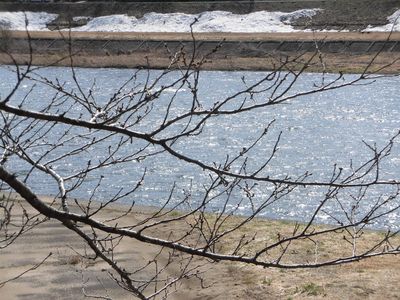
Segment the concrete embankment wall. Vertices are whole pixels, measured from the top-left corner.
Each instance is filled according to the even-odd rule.
[[[400,52],[400,34],[393,34],[388,41],[389,35],[385,33],[365,34],[358,33],[346,34],[307,34],[298,33],[289,35],[279,34],[244,34],[240,35],[230,34],[201,34],[195,35],[195,43],[189,34],[176,33],[162,34],[154,34],[148,33],[119,35],[114,33],[101,34],[81,33],[66,33],[62,36],[57,33],[52,34],[36,32],[31,34],[30,43],[34,53],[44,54],[49,53],[65,53],[71,49],[75,52],[82,52],[93,55],[114,55],[125,54],[152,53],[167,54],[183,48],[190,53],[195,46],[197,51],[204,55],[219,46],[217,56],[234,55],[240,57],[260,57],[276,52],[288,53],[297,52],[314,52],[317,48],[324,53],[375,53],[379,51],[386,52]],[[28,41],[24,33],[10,33],[7,41],[0,39],[1,43],[12,53],[27,53],[30,49]]]
[[[209,33],[195,34],[195,41],[190,34],[180,33],[115,33],[55,32],[31,32],[29,40],[24,32],[9,32],[9,36],[0,40],[0,48],[20,58],[19,63],[24,63],[31,48],[35,58],[41,57],[37,64],[46,64],[57,60],[57,64],[66,65],[70,64],[68,57],[72,53],[75,64],[83,66],[108,67],[142,67],[163,68],[168,67],[174,56],[185,56],[189,61],[196,48],[196,60],[207,56],[207,69],[251,69],[256,70],[271,69],[274,63],[281,58],[299,56],[303,54],[310,56],[318,50],[323,55],[341,56],[341,65],[353,65],[356,57],[363,57],[364,62],[368,62],[380,51],[382,56],[392,59],[400,55],[400,33],[394,33],[390,36],[386,33],[298,33],[284,34],[280,33],[270,34],[227,34]],[[4,55],[2,63],[11,63],[4,59],[8,57]]]

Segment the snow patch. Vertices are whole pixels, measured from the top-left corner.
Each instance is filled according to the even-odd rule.
[[[114,15],[95,18],[89,21],[87,25],[71,29],[77,31],[96,31],[115,32],[119,31],[138,32],[189,32],[191,24],[198,20],[193,26],[194,32],[287,32],[298,31],[293,28],[291,23],[296,20],[303,17],[312,18],[320,9],[304,9],[288,13],[262,11],[241,15],[223,11],[211,11],[198,14],[171,13],[167,14],[155,13],[147,13],[140,19],[125,15]]]
[[[398,10],[387,18],[387,19],[389,23],[385,25],[381,26],[374,27],[370,25],[368,25],[368,27],[363,31],[370,32],[385,32],[396,31],[400,31],[400,9]]]
[[[198,32],[240,32],[244,33],[253,32],[287,32],[312,31],[308,29],[304,30],[295,29],[291,24],[300,18],[306,18],[310,19],[318,13],[322,9],[303,9],[292,12],[262,11],[242,15],[224,11],[210,11],[197,14],[173,13],[164,14],[151,12],[146,14],[141,18],[121,14],[94,18],[85,16],[73,17],[74,22],[87,21],[87,24],[83,26],[72,28],[73,31],[106,32],[189,32],[191,24],[195,23],[193,26],[193,31]],[[58,17],[58,15],[44,12],[0,12],[0,27],[12,30],[26,30],[25,17],[28,22],[27,30],[34,31],[48,31],[47,25]],[[373,27],[370,25],[363,31],[389,32],[392,31],[400,31],[400,9],[387,18],[389,23],[382,26]],[[338,30],[324,30],[322,31],[333,32]]]
[[[88,21],[86,25],[70,29],[76,31],[99,31],[116,32],[120,32],[131,31],[132,25],[137,19],[134,17],[130,17],[126,15],[112,15],[108,16],[105,16],[94,18]]]
[[[0,27],[3,27],[5,29],[25,31],[26,29],[32,31],[47,31],[47,24],[54,20],[59,16],[56,14],[51,14],[43,12],[0,12]],[[26,28],[26,19],[29,25]]]

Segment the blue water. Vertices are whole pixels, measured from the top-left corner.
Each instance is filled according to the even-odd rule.
[[[248,154],[246,169],[249,173],[256,170],[269,157],[277,139],[281,135],[277,153],[268,165],[258,176],[263,177],[295,179],[307,172],[311,174],[307,181],[329,181],[335,166],[343,168],[343,174],[349,174],[351,167],[355,168],[372,157],[373,153],[363,142],[382,148],[400,128],[399,77],[386,77],[335,90],[298,97],[279,105],[264,107],[237,115],[228,115],[210,118],[198,135],[182,138],[173,145],[174,150],[206,163],[218,165],[223,164],[227,157],[233,157],[260,135],[270,122],[275,120],[268,133]],[[120,198],[120,202],[160,206],[168,200],[170,206],[182,202],[181,208],[192,207],[201,202],[210,183],[210,175],[199,167],[182,162],[166,153],[158,153],[161,149],[139,140],[111,136],[83,152],[62,158],[48,164],[63,177],[71,176],[97,163],[114,150],[119,142],[124,143],[113,156],[114,160],[125,158],[125,164],[112,165],[91,172],[83,183],[75,178],[66,182],[67,188],[80,183],[68,196],[86,199],[92,197],[99,201],[106,201],[117,194],[121,195],[133,188],[146,172],[144,182],[134,194]],[[327,192],[326,188],[299,187],[290,193],[276,200],[270,198],[274,185],[248,181],[247,186],[251,188],[252,199],[248,199],[239,187],[234,188],[226,206],[227,211],[237,208],[237,213],[248,214],[261,203],[267,201],[268,205],[259,214],[270,218],[290,219],[303,221],[310,217]],[[174,71],[155,81],[162,71],[142,71],[122,69],[77,69],[76,73],[82,91],[89,96],[88,100],[103,106],[125,81],[135,74],[136,78],[121,89],[131,95],[135,101],[142,93],[134,94],[146,87],[149,95],[173,83],[181,73]],[[40,135],[51,126],[24,120],[11,130],[15,137],[29,125],[40,132],[36,136],[29,134],[20,139],[36,140],[26,151],[34,161],[52,148],[56,148],[39,161],[43,164],[96,138],[104,137],[108,134],[57,124],[44,136]],[[190,84],[182,85],[176,84],[163,90],[159,98],[150,105],[138,110],[132,117],[130,125],[133,131],[144,132],[157,128],[163,121],[168,103],[173,99],[169,117],[178,115],[191,107],[193,98]],[[200,72],[197,105],[208,108],[263,78],[268,73],[258,72]],[[360,191],[356,189],[346,189],[325,204],[324,211],[317,214],[317,221],[333,223],[337,220],[345,222],[350,214],[354,221],[362,217],[374,203],[379,203],[396,191],[394,187],[382,186],[368,189],[365,198],[359,203],[355,200]],[[25,80],[10,103],[28,109],[38,110],[45,109],[54,97],[56,105],[49,108],[49,112],[58,113],[66,112],[67,116],[89,119],[88,112],[71,97],[58,97],[57,91],[38,81]],[[57,184],[51,177],[39,171],[29,172],[30,166],[14,155],[7,163],[7,168],[24,180],[28,173],[27,183],[38,194],[58,194]],[[69,68],[46,68],[36,71],[35,79],[44,78],[59,82],[72,95],[80,93]],[[400,156],[399,145],[395,143],[390,156],[384,159],[380,168],[381,179],[400,179]],[[272,82],[267,82],[257,88],[258,93],[241,95],[233,102],[229,103],[226,109],[238,107],[246,99],[245,105],[257,104],[272,96],[272,90],[263,91]],[[316,88],[322,81],[322,74],[303,74],[286,95],[291,95]],[[15,82],[15,74],[9,66],[0,68],[0,97],[5,97]],[[224,189],[222,185],[208,197],[215,196],[206,207],[212,211],[219,211],[225,206],[226,194],[217,195]],[[400,216],[397,210],[376,222],[376,227],[398,227]],[[186,124],[184,120],[156,137],[167,137],[181,131]],[[400,202],[396,199],[384,205],[379,212],[396,207]],[[242,157],[231,168],[232,172],[239,171],[244,161]],[[336,84],[348,82],[355,79],[358,75],[347,75]],[[337,73],[324,76],[325,83],[338,78]],[[289,85],[286,81],[275,93],[280,93]],[[134,153],[147,146],[139,155]],[[147,116],[135,123],[139,116]],[[4,128],[4,119],[0,123]]]

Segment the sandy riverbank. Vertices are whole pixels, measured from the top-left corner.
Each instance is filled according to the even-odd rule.
[[[400,260],[396,257],[388,256],[346,265],[309,270],[287,270],[265,269],[233,263],[208,264],[202,268],[205,288],[201,288],[197,280],[184,281],[169,299],[334,299],[398,299],[399,295],[398,289]],[[16,275],[42,260],[50,252],[54,253],[42,266],[17,280],[6,284],[0,291],[3,299],[83,299],[83,289],[88,295],[107,295],[113,299],[132,299],[125,292],[117,287],[107,275],[105,263],[83,260],[76,252],[84,252],[84,245],[73,233],[66,229],[56,221],[50,220],[38,226],[26,234],[10,247],[0,250],[0,282]],[[148,261],[157,252],[157,248],[131,240],[124,240],[118,247],[116,259],[131,266]],[[278,231],[282,233],[289,232],[293,229],[293,224],[289,222],[257,220],[254,224],[238,233],[238,237],[247,230],[255,230],[274,237]],[[308,255],[312,260],[317,250],[319,257],[324,258],[335,252],[344,252],[340,246],[327,239],[319,242],[318,247],[306,245],[309,249],[303,253],[291,253],[291,255],[303,258]],[[150,215],[153,210],[151,208],[139,207],[123,219],[121,225],[134,224]],[[158,234],[165,236],[174,231],[182,231],[182,224],[176,223],[160,228]],[[102,218],[118,215],[122,207],[116,206],[107,209],[98,217]],[[368,232],[366,241],[374,239],[382,233]],[[178,270],[178,265],[171,265],[168,269],[171,275]],[[33,213],[32,209],[22,202],[22,206],[27,209],[29,214]],[[195,263],[204,263],[204,260],[196,259]],[[166,259],[166,254],[160,257],[161,261]],[[149,273],[143,273],[143,277],[149,276]]]
[[[369,68],[369,72],[378,70],[378,73],[387,74],[397,74],[400,69],[400,55],[397,53],[381,53],[376,59],[374,54],[323,54],[323,65],[317,55],[307,69],[307,72],[352,73],[362,73],[374,58],[374,62]],[[168,57],[159,57],[140,55],[133,56],[131,55],[106,56],[101,55],[97,56],[80,54],[73,57],[74,66],[90,68],[136,68],[141,67],[155,69],[162,69],[169,65],[171,61]],[[235,57],[220,58],[213,60],[207,60],[202,67],[203,70],[216,70],[237,71],[241,70],[262,71],[269,71],[280,65],[281,61],[285,59],[285,55],[278,55],[261,58]],[[70,59],[64,55],[55,54],[51,55],[42,55],[38,54],[33,57],[33,64],[41,66],[70,66]],[[289,65],[292,70],[299,70],[303,66],[302,62],[305,62],[313,53],[305,53],[298,63],[293,63]],[[23,54],[17,54],[13,55],[18,64],[25,65],[29,60],[29,55]],[[13,64],[11,58],[7,55],[0,54],[0,64]]]

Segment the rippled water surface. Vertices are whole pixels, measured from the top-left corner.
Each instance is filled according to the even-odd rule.
[[[300,176],[306,172],[312,174],[308,181],[330,181],[335,163],[347,173],[351,165],[356,166],[369,159],[373,153],[365,146],[364,142],[383,147],[400,128],[399,77],[387,77],[359,85],[322,93],[297,97],[280,105],[267,107],[238,115],[229,115],[210,119],[199,136],[179,140],[173,147],[177,150],[206,163],[223,163],[227,155],[233,156],[252,143],[271,121],[275,120],[269,132],[249,154],[247,165],[249,171],[257,167],[270,156],[273,147],[280,133],[282,133],[278,153],[261,175],[279,178]],[[96,199],[105,200],[122,189],[128,189],[135,185],[146,169],[147,173],[143,187],[134,195],[124,200],[147,205],[162,205],[168,197],[173,186],[175,187],[171,203],[177,202],[190,192],[192,202],[200,201],[210,176],[198,167],[186,164],[163,152],[156,156],[149,157],[142,161],[133,161],[122,166],[110,167],[100,173],[94,172],[86,183],[82,184],[74,193],[73,197],[86,198],[90,197],[101,175],[105,176],[102,186],[97,190]],[[201,72],[199,81],[199,101],[203,107],[211,106],[217,101],[229,96],[262,78],[266,73],[254,72]],[[326,190],[319,188],[299,188],[292,193],[269,206],[260,214],[269,217],[302,220],[308,217],[322,199]],[[99,103],[109,98],[121,84],[133,74],[134,70],[106,69],[77,69],[77,75],[84,91],[94,86],[93,94]],[[146,119],[136,126],[134,130],[141,131],[155,128],[162,117],[169,99],[176,94],[176,99],[171,110],[171,114],[177,114],[190,105],[191,94],[190,88],[174,86],[165,90]],[[95,149],[78,157],[63,160],[51,166],[63,176],[71,175],[90,160],[101,159],[108,150],[108,144],[99,144]],[[51,100],[55,91],[38,83],[24,103],[25,108],[41,109]],[[384,160],[381,169],[382,179],[400,179],[400,163],[399,146],[395,143],[391,156]],[[38,194],[57,194],[57,187],[51,179],[38,172],[27,181]],[[76,90],[69,68],[48,68],[37,71],[40,75],[53,79],[57,78],[68,88]],[[311,89],[321,83],[321,74],[304,74],[288,94]],[[0,93],[3,98],[13,85],[15,76],[7,67],[0,68]],[[387,186],[369,190],[359,216],[381,195],[388,195],[394,191]],[[320,213],[317,220],[331,222],[330,214],[337,215],[339,219],[343,217],[337,202],[327,203],[326,214]],[[261,184],[253,188],[255,203],[264,201],[272,187]],[[16,105],[32,87],[33,83],[26,79],[11,103]],[[29,167],[16,159],[8,162],[8,169],[25,175]],[[351,207],[356,190],[343,192],[339,201],[345,206]],[[378,224],[397,226],[400,216],[395,211]],[[142,141],[134,141],[124,147],[125,154],[144,145]],[[172,73],[154,86],[153,90],[175,79],[178,73]],[[239,211],[245,215],[251,212],[252,206],[250,202],[243,201]],[[220,210],[223,202],[213,201],[208,207],[212,210]],[[141,72],[135,84],[145,83],[148,73]],[[69,113],[77,115],[85,113],[78,107],[72,106]],[[232,207],[242,199],[242,194],[232,195]],[[255,103],[267,97],[268,93],[255,94]],[[56,128],[43,142],[54,139],[57,134]],[[156,77],[161,71],[151,71],[150,78]],[[356,75],[346,75],[345,81],[353,80]],[[339,75],[326,75],[328,82]],[[394,201],[391,206],[397,206],[399,201]],[[81,134],[80,129],[76,129],[75,134]],[[149,151],[158,151],[155,147]],[[77,145],[69,145],[70,149]],[[56,152],[54,157],[61,154]]]

